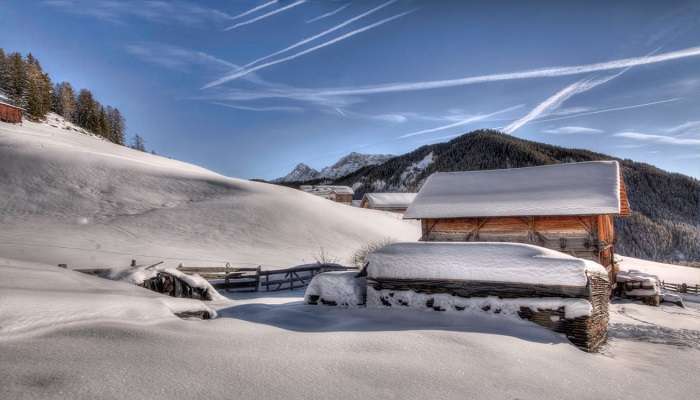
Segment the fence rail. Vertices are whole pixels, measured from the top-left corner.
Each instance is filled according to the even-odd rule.
[[[261,270],[261,267],[253,268],[235,268],[228,264],[224,267],[187,267],[181,266],[177,269],[186,273],[196,273],[208,280],[216,289],[231,290],[245,289],[249,291],[257,291],[261,290],[270,291],[291,290],[307,286],[315,275],[322,272],[356,270],[355,268],[351,268],[336,264],[308,264],[289,268],[272,270]]]
[[[693,285],[689,285],[685,283],[673,283],[662,281],[660,283],[662,288],[666,290],[682,293],[700,294],[700,285],[697,284]]]

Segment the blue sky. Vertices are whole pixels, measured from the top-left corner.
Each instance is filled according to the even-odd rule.
[[[248,178],[273,178],[284,174],[301,161],[319,169],[351,151],[399,154],[479,128],[498,128],[521,138],[591,150],[647,163],[700,178],[700,7],[697,2],[622,1],[612,2],[510,1],[488,2],[395,0],[383,1],[201,1],[151,2],[54,0],[42,1],[4,0],[0,12],[0,46],[7,51],[33,52],[56,81],[66,80],[78,87],[89,87],[103,103],[118,106],[126,115],[129,133],[145,136],[148,147],[168,156],[202,165],[227,175]]]

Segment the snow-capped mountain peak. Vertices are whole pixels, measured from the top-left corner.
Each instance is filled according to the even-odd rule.
[[[299,163],[291,172],[283,177],[276,179],[275,182],[301,182],[310,180],[318,178],[319,174],[319,171],[303,163]]]
[[[323,168],[320,172],[309,166],[303,163],[298,164],[290,173],[283,177],[276,179],[275,182],[302,182],[314,179],[335,179],[352,173],[363,167],[367,166],[380,164],[393,157],[393,155],[375,154],[364,154],[353,152],[338,160],[337,162],[330,166]]]

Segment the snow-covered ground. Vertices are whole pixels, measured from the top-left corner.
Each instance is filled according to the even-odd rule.
[[[365,242],[390,236],[403,242],[417,239],[420,228],[392,214],[348,207],[291,189],[225,177],[189,164],[137,152],[71,130],[28,122],[19,127],[0,123],[0,391],[2,399],[188,398],[333,399],[409,398],[548,399],[669,399],[698,397],[697,366],[700,361],[700,303],[687,299],[686,309],[666,305],[656,308],[626,301],[611,305],[610,341],[601,354],[583,353],[560,335],[515,317],[476,312],[452,313],[389,309],[323,307],[303,304],[303,292],[237,294],[215,302],[169,298],[126,283],[106,280],[55,267],[58,262],[76,266],[124,266],[134,257],[141,263],[160,261],[197,265],[226,259],[234,264],[248,263],[283,266],[309,260],[322,247],[326,254],[344,258]],[[219,317],[208,321],[178,319],[173,313],[214,308]]]
[[[616,259],[619,261],[620,269],[625,271],[636,270],[649,274],[657,276],[660,280],[679,284],[684,283],[691,285],[700,284],[700,268],[696,268],[662,263],[639,259],[631,257],[616,255]]]
[[[221,265],[227,260],[234,266],[260,265],[285,267],[305,262],[312,262],[322,249],[325,255],[346,263],[355,250],[370,241],[390,237],[396,240],[416,240],[420,234],[418,224],[404,221],[394,214],[345,206],[289,188],[226,177],[197,166],[137,151],[77,132],[52,113],[46,123],[25,122],[19,126],[0,122],[0,243],[0,255],[8,258],[52,264],[65,263],[72,267],[102,267],[125,266],[134,258],[140,263],[163,261],[171,265],[182,263],[197,266]]]
[[[152,399],[206,398],[315,399],[421,398],[462,399],[466,398],[579,399],[658,399],[695,398],[699,393],[696,382],[697,364],[700,357],[700,309],[693,303],[686,309],[665,306],[654,308],[632,303],[613,304],[610,342],[600,354],[583,353],[558,334],[517,318],[485,313],[442,313],[431,311],[326,307],[303,304],[302,291],[231,295],[232,301],[215,303],[220,318],[206,321],[181,320],[168,315],[164,301],[174,300],[138,288],[49,266],[5,265],[0,278],[0,357],[2,398],[25,399],[147,398]],[[104,315],[112,304],[120,311]],[[16,274],[18,267],[31,273]],[[29,333],[29,323],[37,323]]]

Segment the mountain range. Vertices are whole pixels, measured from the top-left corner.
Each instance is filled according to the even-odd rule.
[[[461,171],[524,167],[560,163],[602,160],[618,160],[621,165],[633,214],[627,218],[616,218],[617,241],[616,250],[619,254],[659,261],[686,262],[700,262],[700,181],[684,175],[665,171],[648,164],[641,163],[580,149],[570,149],[522,139],[491,130],[479,130],[458,137],[448,142],[426,145],[406,154],[389,158],[383,162],[363,166],[348,174],[331,179],[323,178],[305,179],[304,183],[317,183],[322,180],[334,184],[351,186],[355,191],[355,198],[359,199],[367,192],[417,192],[427,177],[437,171]],[[292,186],[303,182],[287,180],[284,185]]]
[[[339,159],[335,164],[326,167],[319,171],[303,163],[299,163],[291,172],[283,177],[275,179],[274,182],[282,183],[283,182],[301,182],[313,180],[336,179],[345,176],[354,172],[361,168],[374,165],[380,164],[393,157],[393,155],[371,154],[364,154],[353,152]]]

